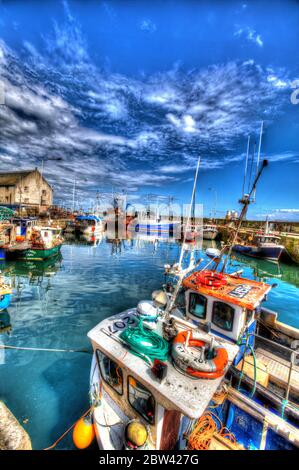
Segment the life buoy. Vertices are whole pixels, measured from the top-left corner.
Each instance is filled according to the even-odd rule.
[[[201,271],[203,272],[199,272],[196,276],[196,282],[209,287],[216,288],[226,285],[227,282],[223,274],[215,272],[216,271]]]
[[[214,342],[212,358],[206,358],[206,354],[208,343],[202,339],[202,336],[196,332],[188,330],[178,333],[173,342],[172,349],[172,356],[174,361],[177,366],[189,375],[199,378],[208,379],[215,379],[224,375],[228,362],[228,354],[226,349],[222,346]],[[198,348],[197,355],[193,350],[188,350],[188,346],[192,348]]]

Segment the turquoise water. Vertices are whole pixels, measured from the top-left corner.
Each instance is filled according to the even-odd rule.
[[[164,280],[163,265],[177,260],[179,248],[176,244],[163,242],[153,243],[126,240],[117,243],[104,240],[97,247],[83,245],[65,245],[62,249],[62,257],[42,265],[31,263],[7,263],[1,266],[5,276],[11,280],[14,290],[13,301],[6,314],[2,314],[4,320],[13,326],[10,336],[6,333],[0,334],[0,343],[24,347],[91,350],[86,334],[95,325],[105,317],[136,305],[140,299],[149,299],[152,291],[160,287]],[[0,354],[0,398],[4,400],[30,434],[35,449],[42,449],[53,443],[89,406],[88,397],[89,372],[91,355],[87,353],[62,353],[10,350]],[[255,279],[258,275],[279,286],[272,290],[266,304],[269,308],[279,311],[279,319],[298,327],[299,293],[299,267],[283,265],[278,267],[267,262],[259,262],[237,257],[229,267],[230,271],[243,268],[245,275]],[[71,438],[67,437],[57,446],[61,449],[72,448]]]

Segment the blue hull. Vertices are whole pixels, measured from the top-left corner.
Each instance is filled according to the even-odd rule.
[[[11,298],[11,294],[5,294],[1,296],[0,297],[0,311],[7,309],[10,304]]]
[[[275,247],[256,247],[248,245],[234,245],[233,250],[242,254],[248,256],[256,258],[265,259],[273,261],[278,261],[282,253],[283,249],[283,248],[279,246]]]
[[[140,233],[150,235],[170,235],[174,234],[177,230],[178,228],[178,224],[172,223],[158,224],[160,223],[154,224],[153,223],[147,224],[141,224],[137,223],[134,227],[128,229],[131,231],[133,231],[136,233]]]
[[[0,248],[0,261],[2,261],[6,259],[6,255],[5,250],[4,248]]]

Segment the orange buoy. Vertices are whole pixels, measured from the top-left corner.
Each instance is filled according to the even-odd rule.
[[[95,437],[95,433],[94,428],[90,414],[84,417],[83,417],[78,420],[74,428],[73,435],[73,441],[75,445],[78,449],[85,449],[90,446],[93,441]]]

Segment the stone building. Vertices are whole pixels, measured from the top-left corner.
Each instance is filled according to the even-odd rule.
[[[19,206],[44,210],[53,204],[53,190],[51,186],[36,168],[35,170],[31,170],[0,173],[0,205],[11,206]]]

